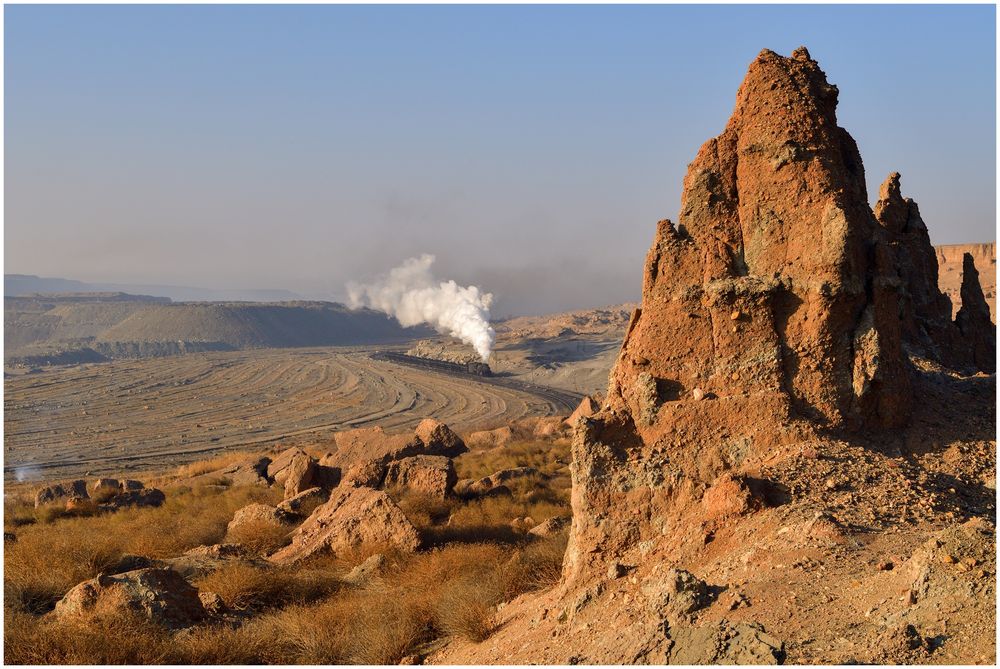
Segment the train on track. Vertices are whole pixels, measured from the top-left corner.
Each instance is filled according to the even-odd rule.
[[[427,368],[447,373],[465,374],[483,377],[492,377],[493,373],[488,364],[476,361],[471,361],[464,363],[458,363],[410,355],[389,351],[375,351],[370,357],[377,360],[384,360],[398,363]]]

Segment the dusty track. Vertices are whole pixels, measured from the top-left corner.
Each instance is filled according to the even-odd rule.
[[[402,430],[431,415],[461,430],[491,427],[526,416],[560,414],[572,411],[572,397],[543,388],[513,386],[448,375],[371,359],[365,351],[338,348],[203,353],[154,359],[95,364],[5,380],[5,479],[14,479],[19,471],[48,479],[126,470],[159,469],[203,458],[212,453],[283,441],[322,442],[338,429],[368,425]]]

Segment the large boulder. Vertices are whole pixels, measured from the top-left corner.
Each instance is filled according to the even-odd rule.
[[[44,505],[57,502],[63,504],[70,498],[89,498],[86,482],[82,480],[75,480],[66,484],[57,484],[48,486],[38,490],[35,497],[34,506],[37,508]]]
[[[314,482],[316,471],[316,460],[310,455],[303,453],[297,453],[291,458],[287,467],[282,473],[284,478],[284,499],[292,498],[314,486]]]
[[[513,432],[511,426],[504,426],[491,430],[486,430],[473,432],[468,435],[465,441],[469,448],[477,450],[484,450],[501,447],[510,443],[514,438]]]
[[[309,457],[301,448],[296,447],[292,447],[283,451],[272,459],[267,466],[266,473],[266,478],[283,486],[288,475],[293,462],[296,458]]]
[[[365,487],[341,487],[332,492],[330,500],[315,510],[312,514],[293,534],[291,544],[273,554],[269,559],[278,564],[291,563],[324,552],[340,553],[365,545],[383,545],[406,551],[415,550],[419,545],[419,535],[405,515],[386,493]]]
[[[117,479],[109,478],[98,478],[91,483],[90,490],[90,494],[96,499],[107,499],[118,494],[120,490],[120,484]]]
[[[450,457],[456,457],[468,450],[461,438],[446,425],[433,419],[422,420],[412,434],[389,435],[380,427],[364,428],[340,432],[335,435],[336,450],[322,460],[324,466],[340,468],[344,471],[357,464],[371,461],[384,463],[419,455],[436,455]]]
[[[277,506],[278,510],[302,516],[307,516],[311,514],[314,509],[328,500],[329,496],[329,490],[317,486],[306,490],[290,498],[286,499]]]
[[[419,423],[414,432],[415,436],[424,444],[425,455],[439,455],[453,458],[465,453],[468,449],[461,438],[445,424],[431,418],[426,418]]]
[[[164,493],[160,490],[155,488],[143,488],[138,490],[123,491],[118,494],[99,506],[104,510],[116,510],[127,507],[159,507],[164,503],[166,498]]]
[[[223,468],[217,472],[212,472],[209,476],[219,476],[229,480],[232,485],[256,485],[265,486],[269,485],[267,471],[271,461],[269,457],[263,456],[253,456]]]
[[[169,629],[179,629],[191,626],[205,620],[207,614],[198,595],[198,591],[173,569],[159,568],[148,568],[112,575],[101,574],[72,588],[56,605],[54,613],[58,618],[96,613],[113,613],[117,611],[137,613]]]
[[[242,532],[255,531],[261,529],[277,529],[286,528],[290,529],[297,519],[294,514],[282,509],[264,504],[252,503],[237,510],[233,518],[227,526],[227,534],[236,536]]]
[[[450,494],[457,480],[456,474],[453,462],[450,458],[442,456],[414,456],[391,462],[388,466],[383,482],[385,488],[398,487],[440,498],[443,498]]]
[[[599,402],[589,395],[585,395],[582,399],[577,407],[569,417],[565,421],[566,425],[573,427],[581,417],[588,417],[593,415],[599,410],[600,406]]]

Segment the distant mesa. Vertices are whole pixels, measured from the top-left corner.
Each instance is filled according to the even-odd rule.
[[[31,366],[96,362],[105,359],[153,357],[191,352],[267,348],[403,343],[430,334],[427,328],[403,328],[394,319],[370,310],[351,310],[337,303],[300,301],[276,303],[224,302],[171,302],[168,298],[110,293],[80,293],[68,295],[40,295],[4,298],[5,364]]]

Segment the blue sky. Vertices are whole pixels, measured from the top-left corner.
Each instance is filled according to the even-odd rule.
[[[936,244],[991,240],[995,235],[996,135],[995,8],[991,6],[367,6],[16,6],[5,6],[5,271],[91,280],[231,287],[283,287],[313,296],[340,297],[346,280],[365,279],[423,251],[438,255],[438,272],[496,292],[498,314],[602,305],[639,297],[642,261],[659,218],[677,218],[683,173],[702,143],[723,129],[747,66],[763,47],[787,54],[804,43],[840,90],[839,121],[860,143],[872,200],[887,172],[900,170],[905,194],[916,198]]]

